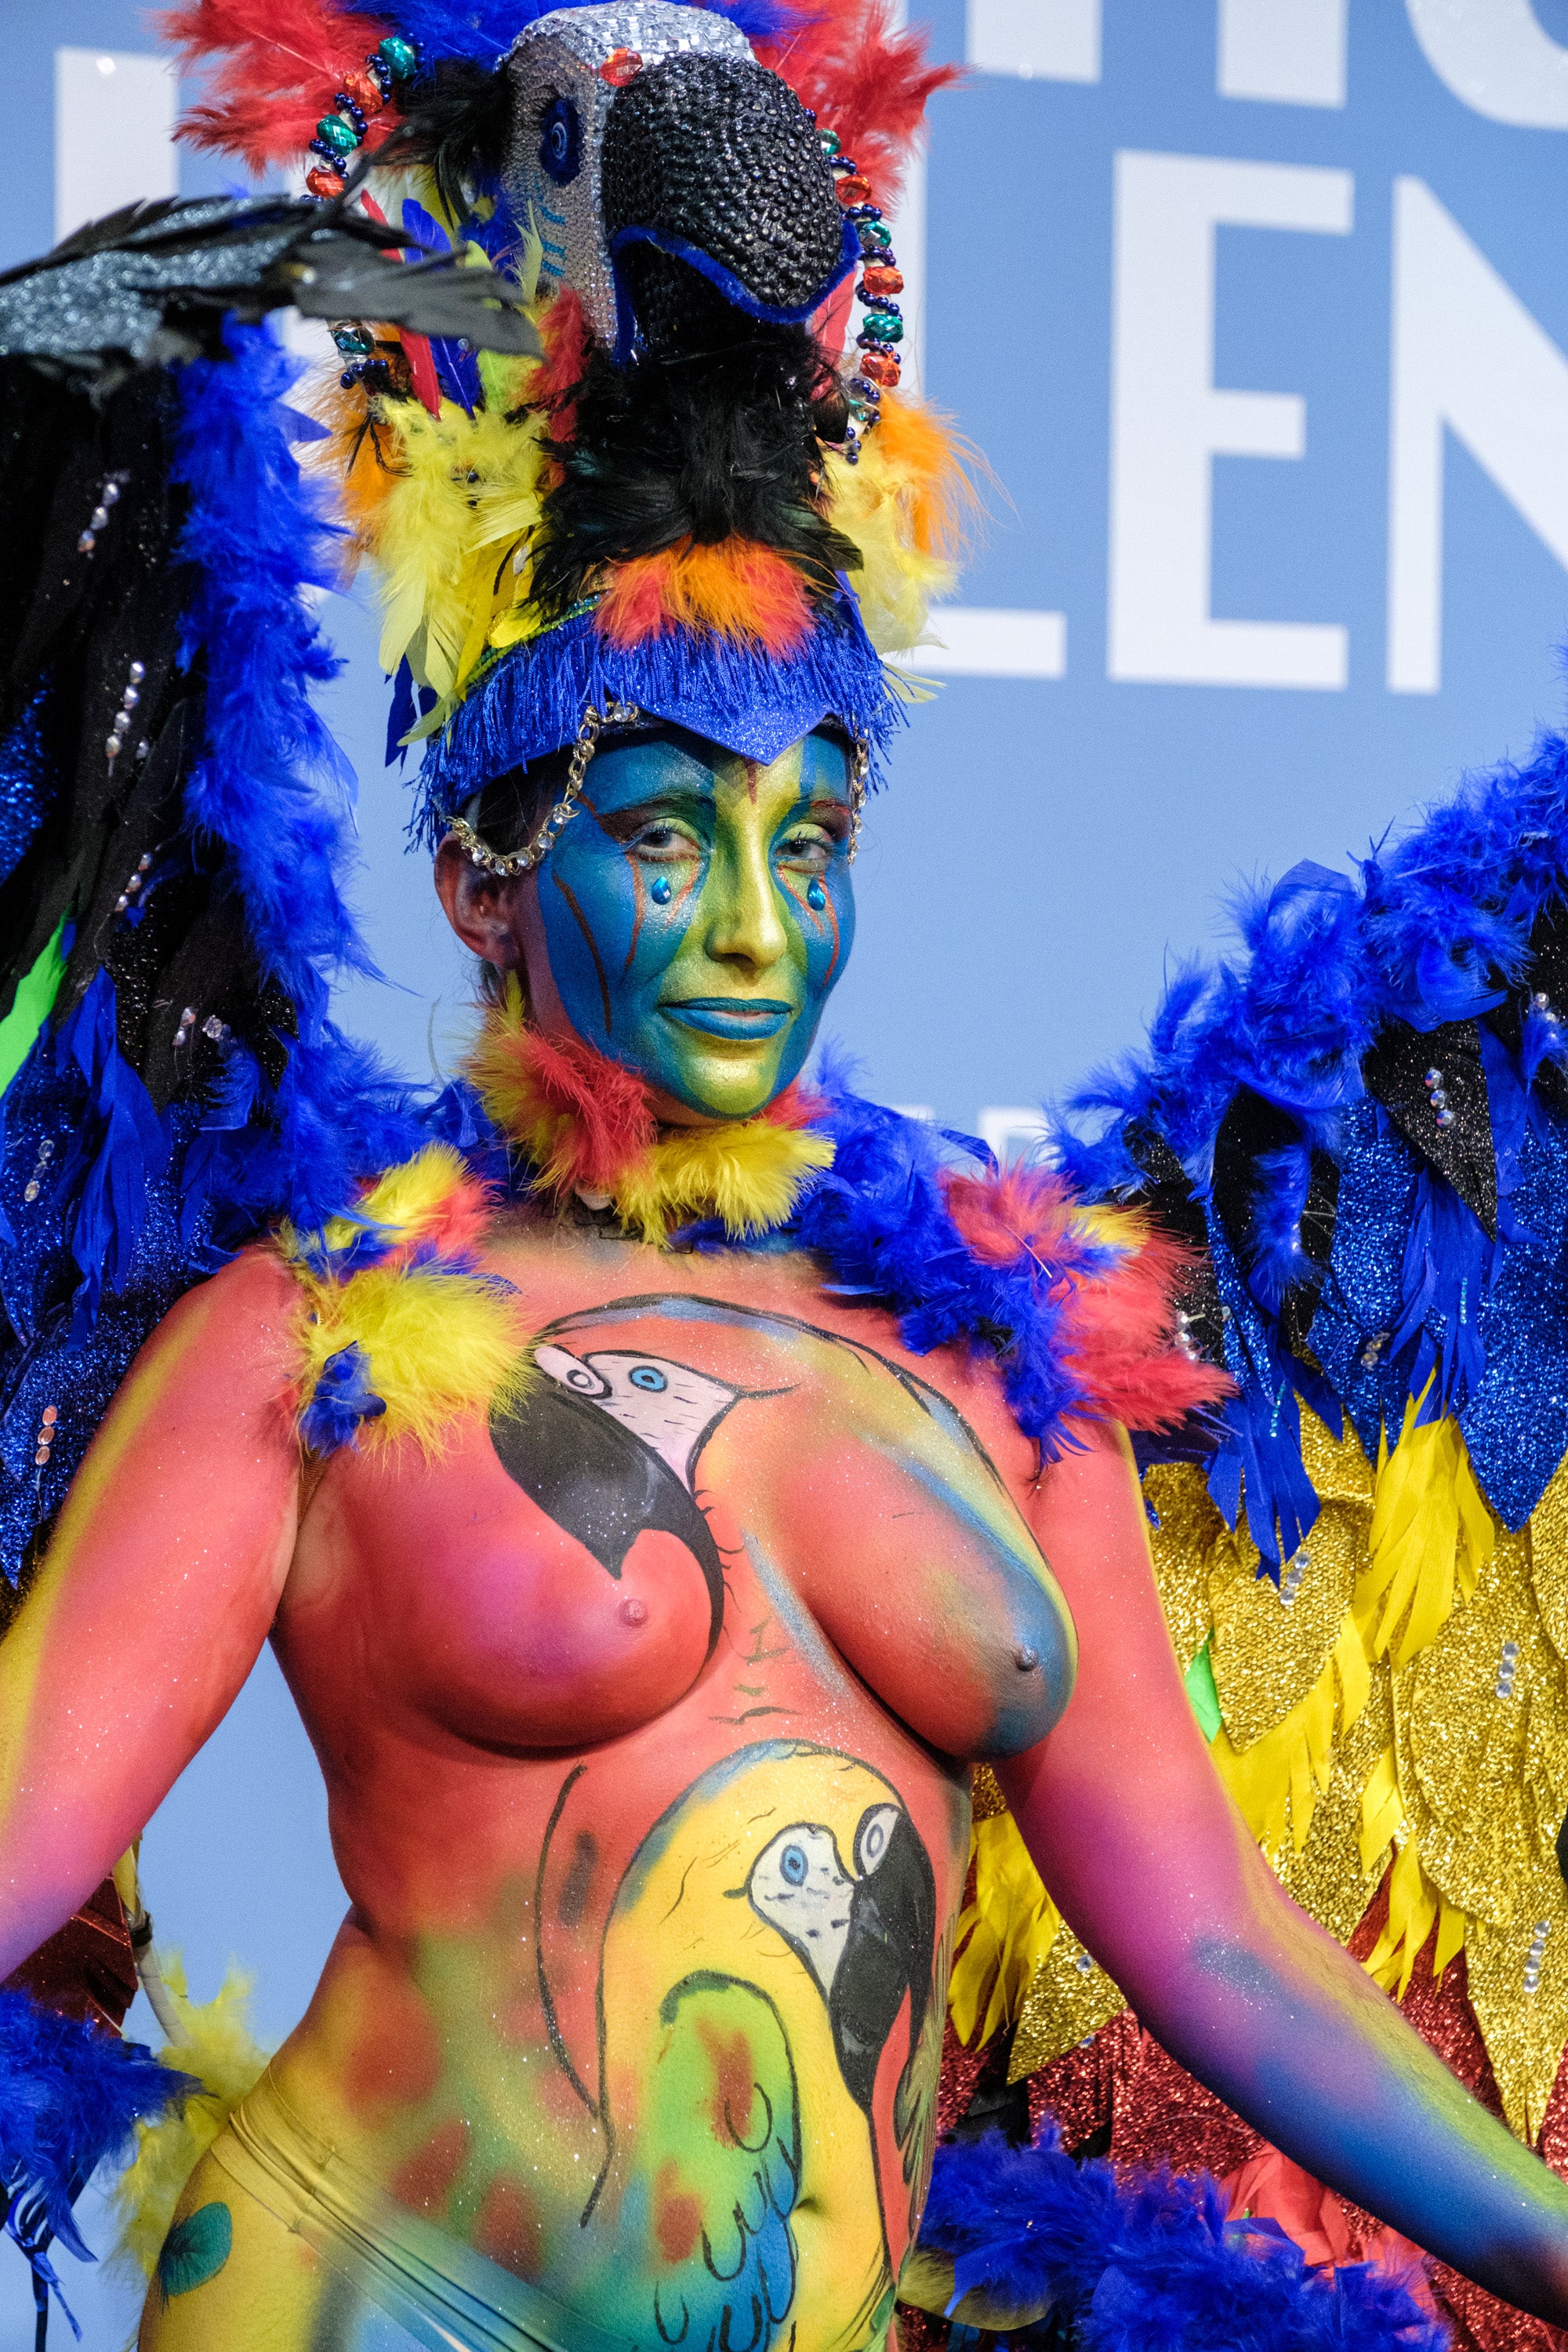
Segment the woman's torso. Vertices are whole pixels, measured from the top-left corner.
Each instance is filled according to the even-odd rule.
[[[519,1220],[496,1230],[489,1259],[517,1287],[538,1375],[515,1411],[467,1420],[430,1463],[409,1444],[336,1455],[308,1510],[273,1638],[328,1780],[334,1848],[353,1906],[310,2012],[273,2067],[289,2108],[394,2200],[626,2341],[858,2347],[878,2337],[923,2192],[932,2133],[948,1947],[967,1861],[969,1760],[1029,1745],[1066,1696],[1070,1634],[1015,1502],[1033,1465],[985,1367],[903,1351],[889,1317],[825,1297],[816,1267],[793,1256],[670,1255]]]

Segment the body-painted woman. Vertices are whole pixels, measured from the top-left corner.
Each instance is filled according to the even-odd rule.
[[[481,1265],[513,1287],[532,1377],[459,1415],[434,1456],[408,1438],[302,1465],[286,1401],[295,1361],[293,1277],[271,1250],[248,1255],[171,1316],[126,1384],[74,1493],[46,1570],[2,1652],[4,1968],[28,1952],[93,1885],[215,1726],[269,1634],[321,1758],[350,1909],[310,2012],[187,2185],[142,2329],[143,2352],[432,2343],[868,2347],[883,2342],[930,2165],[947,1955],[967,1858],[967,1764],[991,1759],[1063,1910],[1172,2049],[1302,2163],[1529,2308],[1568,2314],[1568,2193],[1464,2094],[1347,1958],[1283,1896],[1220,1790],[1178,1681],[1151,1578],[1137,1486],[1119,1432],[1093,1423],[1042,1476],[989,1369],[951,1350],[913,1357],[886,1312],[830,1296],[804,1254],[655,1250],[595,1195],[564,1219],[522,1205],[490,1217]],[[538,870],[501,880],[446,840],[437,878],[455,927],[496,973],[525,982],[539,1035],[560,1053],[611,1046],[679,1140],[766,1112],[797,1075],[851,935],[852,759],[829,730],[763,765],[666,730],[605,738],[570,823]]]

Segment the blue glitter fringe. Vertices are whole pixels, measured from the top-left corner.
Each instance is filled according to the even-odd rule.
[[[865,631],[847,589],[831,616],[820,616],[804,649],[787,660],[678,629],[623,650],[606,641],[585,613],[502,655],[468,695],[444,732],[433,740],[421,770],[419,804],[411,832],[434,849],[447,818],[493,777],[575,740],[585,709],[614,697],[758,761],[771,761],[831,714],[868,741],[874,782],[893,730],[905,722],[905,709]]]

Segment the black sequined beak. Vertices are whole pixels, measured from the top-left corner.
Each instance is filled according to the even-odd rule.
[[[604,136],[601,184],[604,230],[616,283],[617,358],[623,364],[638,343],[667,357],[700,346],[710,332],[715,299],[752,319],[782,324],[804,324],[852,270],[858,257],[858,238],[836,195],[833,177],[812,117],[787,84],[760,65],[722,55],[687,51],[644,68],[619,91],[608,112]]]

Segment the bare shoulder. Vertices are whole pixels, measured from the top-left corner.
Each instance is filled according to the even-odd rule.
[[[303,1306],[297,1283],[274,1248],[261,1244],[244,1250],[222,1269],[182,1296],[158,1323],[132,1371],[155,1374],[195,1394],[209,1383],[215,1395],[285,1398],[296,1378],[299,1356],[298,1331]]]

